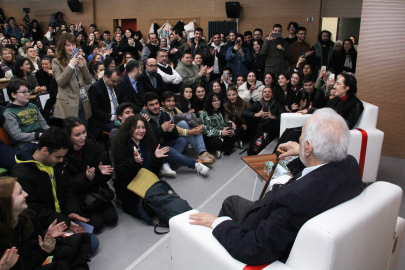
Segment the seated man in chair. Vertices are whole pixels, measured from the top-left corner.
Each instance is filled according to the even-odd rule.
[[[362,192],[362,183],[360,169],[355,158],[347,154],[350,136],[349,130],[345,120],[330,108],[318,109],[304,124],[299,144],[295,142],[289,142],[279,146],[287,150],[281,157],[290,156],[297,156],[301,157],[291,161],[288,165],[294,176],[284,185],[275,184],[270,191],[266,193],[262,200],[253,202],[237,196],[230,196],[224,201],[218,217],[205,213],[190,214],[191,224],[206,226],[213,229],[213,235],[235,259],[247,264],[254,265],[268,264],[278,260],[286,262],[298,232],[305,222],[323,212],[357,196]]]

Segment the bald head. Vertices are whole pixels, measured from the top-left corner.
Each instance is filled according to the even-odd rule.
[[[155,76],[157,73],[158,66],[157,65],[157,60],[154,58],[150,58],[148,59],[147,60],[145,65],[146,69],[146,70],[149,74],[151,76]]]

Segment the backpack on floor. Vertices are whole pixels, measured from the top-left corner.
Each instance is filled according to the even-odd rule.
[[[142,206],[142,202],[138,205],[138,209],[141,216],[147,223],[153,226],[155,233],[160,234],[164,234],[170,231],[158,232],[157,229],[159,227],[169,227],[169,222],[170,218],[180,214],[188,211],[192,209],[189,204],[178,195],[167,182],[162,180],[153,184],[147,191],[145,195],[144,201],[148,207],[150,207],[159,218],[159,224],[154,223],[152,218],[147,214]]]
[[[251,142],[247,151],[248,156],[252,155],[256,155],[262,151],[270,142],[270,138],[268,128],[266,124],[269,122],[267,121],[263,123],[260,123],[257,127]]]

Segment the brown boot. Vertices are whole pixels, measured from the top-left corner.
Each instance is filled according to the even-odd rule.
[[[215,162],[208,157],[209,156],[199,155],[201,156],[197,157],[197,161],[203,164],[212,164]]]

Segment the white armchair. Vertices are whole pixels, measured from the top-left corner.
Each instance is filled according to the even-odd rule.
[[[359,163],[362,173],[362,181],[366,183],[376,182],[379,164],[380,159],[384,133],[376,128],[378,116],[378,107],[363,101],[364,109],[354,128],[350,131],[351,137],[348,153],[356,158]],[[280,126],[280,137],[286,129],[303,126],[304,122],[312,115],[303,115],[295,113],[284,113],[281,115]]]
[[[302,270],[306,269],[317,270],[366,269],[370,270],[393,269],[388,266],[396,266],[400,245],[390,258],[399,209],[402,196],[402,191],[400,187],[386,182],[377,182],[369,186],[357,197],[323,213],[306,222],[300,230],[296,239],[289,257],[285,264],[277,261],[269,265],[254,268],[232,258],[229,254],[213,236],[211,229],[202,226],[190,225],[188,216],[198,210],[193,210],[174,217],[170,220],[172,261],[173,269],[178,270],[208,270],[264,269],[269,270]],[[402,238],[404,222],[398,219],[398,223],[402,226],[397,234]]]

